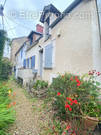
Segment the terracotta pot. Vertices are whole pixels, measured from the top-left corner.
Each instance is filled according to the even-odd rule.
[[[99,118],[86,116],[84,119],[84,129],[92,130],[93,131],[98,124],[99,120],[97,119]]]
[[[99,121],[98,118],[94,117],[85,116],[87,117],[83,118],[83,120],[84,128],[82,129],[84,129],[82,133],[82,135],[88,135],[89,130],[90,131],[94,131],[94,130],[98,124]]]

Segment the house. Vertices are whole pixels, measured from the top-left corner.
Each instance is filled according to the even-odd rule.
[[[16,65],[15,60],[16,60],[15,55],[18,50],[27,39],[26,37],[21,37],[17,38],[14,38],[11,43],[11,51],[10,60],[13,66],[13,70],[15,73],[16,69]]]
[[[37,24],[36,29],[36,31],[31,31],[27,38],[27,42],[26,40],[18,50],[15,55],[16,59],[16,79],[17,77],[19,78],[23,80],[23,81],[26,80],[28,81],[33,78],[32,69],[33,69],[35,65],[35,60],[36,58],[33,51],[28,57],[26,57],[27,53],[28,50],[32,48],[33,48],[34,45],[38,43],[38,41],[42,38],[43,28],[41,25]],[[27,72],[27,77],[26,75]]]
[[[26,54],[24,60],[23,68],[22,71],[18,68],[19,75],[17,76],[23,79],[23,84],[26,85],[26,84],[29,80],[33,79],[35,74],[37,73],[36,79],[37,78],[39,78],[50,82],[51,83],[53,78],[55,78],[58,74],[59,73],[69,72],[77,74],[87,73],[89,70],[96,69],[96,70],[101,72],[101,33],[100,35],[101,29],[101,18],[99,10],[99,1],[101,5],[100,0],[96,1],[97,0],[74,0],[64,11],[62,14],[55,6],[51,4],[47,6],[44,7],[43,12],[40,18],[40,22],[44,25],[43,35],[40,35],[38,39],[34,40],[32,44],[28,43],[27,48],[25,52]],[[30,66],[27,61],[31,61],[32,56],[33,58],[32,60],[33,66]],[[17,54],[16,57],[17,59]]]

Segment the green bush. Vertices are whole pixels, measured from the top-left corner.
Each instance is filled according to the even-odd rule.
[[[48,93],[52,96],[53,104],[53,108],[59,112],[55,114],[59,115],[62,119],[66,120],[69,115],[69,117],[72,116],[76,115],[81,116],[85,116],[85,115],[93,117],[100,117],[101,115],[101,108],[99,104],[97,99],[100,94],[99,92],[100,88],[99,89],[100,83],[96,81],[95,77],[98,76],[99,76],[99,72],[92,71],[91,73],[93,72],[93,74],[87,74],[83,75],[82,77],[68,73],[63,74],[65,75],[59,75],[55,80],[54,78],[53,82],[50,87],[50,93]],[[67,104],[71,105],[70,106],[69,108]],[[67,100],[68,97],[71,100]],[[74,103],[76,103],[77,101],[78,105]]]
[[[11,74],[12,70],[12,68],[11,64],[8,59],[2,59],[2,61],[0,61],[0,79],[1,81],[6,80],[8,79],[10,74]]]
[[[42,80],[37,80],[33,87],[37,90],[47,88],[48,86],[48,82],[46,82]]]

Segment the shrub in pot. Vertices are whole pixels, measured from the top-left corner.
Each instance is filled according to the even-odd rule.
[[[53,82],[50,87],[52,98],[54,102],[53,101],[53,106],[57,111],[60,117],[62,118],[62,117],[66,120],[69,115],[69,118],[73,119],[74,117],[79,119],[79,120],[85,120],[85,124],[87,122],[86,120],[91,117],[91,122],[93,118],[93,123],[96,117],[97,120],[98,120],[101,115],[101,108],[99,103],[97,99],[100,94],[100,83],[96,81],[96,77],[100,76],[100,73],[93,70],[94,71],[90,71],[89,73],[82,76],[79,76],[68,73],[63,74],[65,75],[59,75],[55,80],[54,78]],[[70,100],[78,102],[78,104],[74,104],[70,107],[67,110],[65,107],[69,105],[67,103],[66,105],[67,99],[68,98],[70,98]],[[84,121],[83,121],[84,127],[85,129],[87,126],[85,127]],[[97,121],[95,125],[99,122]],[[69,104],[70,106],[70,102],[68,102]],[[68,110],[69,109],[70,109],[69,113]],[[94,130],[94,127],[93,128]]]

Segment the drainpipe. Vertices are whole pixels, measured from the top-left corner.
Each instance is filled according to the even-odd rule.
[[[98,0],[95,0],[96,8],[98,19],[99,30],[100,42],[100,48],[101,46],[101,28],[100,24],[99,11],[97,1]]]

